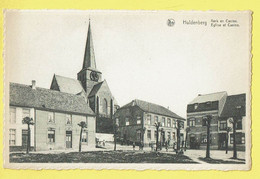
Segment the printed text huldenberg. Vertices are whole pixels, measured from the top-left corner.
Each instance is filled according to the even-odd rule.
[[[207,21],[193,20],[183,20],[183,24],[186,25],[202,25],[207,26]]]

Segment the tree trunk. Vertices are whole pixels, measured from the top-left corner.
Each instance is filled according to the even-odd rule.
[[[30,146],[30,125],[28,124],[27,138],[27,148],[26,153],[29,154]]]
[[[116,151],[116,147],[117,143],[116,139],[117,137],[115,132],[114,137],[114,151]]]
[[[179,152],[180,148],[180,128],[178,125],[177,132],[177,152]]]
[[[210,158],[210,122],[211,121],[207,120],[207,145],[206,154],[206,158]]]
[[[81,149],[82,137],[83,128],[81,127],[80,135],[79,148],[79,152],[81,152]]]
[[[156,126],[156,132],[157,130],[156,137],[156,151],[158,151],[158,147],[159,133],[159,128],[160,127]]]
[[[233,158],[236,159],[237,159],[237,155],[236,140],[236,126],[237,120],[235,117],[233,120]]]
[[[189,132],[186,132],[185,142],[185,146],[184,150],[186,151],[187,147],[188,133]]]
[[[226,139],[226,155],[228,152],[228,142],[229,132],[227,132]]]

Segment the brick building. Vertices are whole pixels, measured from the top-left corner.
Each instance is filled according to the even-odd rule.
[[[182,127],[180,130],[180,135],[181,141],[184,141],[185,133],[183,128],[185,119],[179,116],[165,107],[155,104],[135,99],[129,103],[118,109],[115,115],[115,120],[117,121],[119,128],[119,133],[118,135],[121,142],[125,143],[129,143],[136,142],[137,144],[143,141],[144,145],[147,146],[152,143],[156,144],[156,130],[155,123],[161,122],[161,125],[159,135],[159,142],[163,145],[166,141],[170,141],[170,145],[177,141],[177,131],[176,126],[177,121],[180,121],[182,123]]]
[[[96,115],[96,133],[113,133],[112,117],[117,108],[119,108],[117,103],[110,90],[106,80],[102,80],[102,73],[97,69],[95,56],[90,22],[89,24],[84,57],[82,69],[77,73],[77,79],[70,78],[57,75],[54,74],[50,89],[72,94],[76,95],[80,95],[84,97],[90,107]]]
[[[234,95],[228,96],[227,92],[220,92],[216,93],[202,95],[199,95],[191,102],[187,105],[187,127],[189,130],[187,137],[187,143],[190,148],[202,148],[206,147],[207,139],[207,128],[204,124],[204,120],[202,119],[211,114],[212,118],[210,128],[210,144],[212,149],[225,149],[226,145],[226,140],[228,136],[228,145],[231,149],[233,142],[233,133],[234,132],[230,131],[227,137],[227,127],[232,127],[232,125],[229,121],[237,115],[239,114],[242,118],[238,120],[237,126],[237,130],[236,135],[237,145],[239,149],[244,150],[245,146],[245,124],[246,116],[245,112],[246,96],[245,94]]]
[[[80,133],[81,128],[77,125],[82,121],[87,122],[87,128],[84,129],[82,136],[82,150],[96,147],[95,146],[95,115],[92,110],[88,107],[84,97],[79,95],[75,95],[56,91],[37,87],[36,87],[35,80],[32,85],[26,85],[14,83],[10,83],[10,90],[9,111],[10,117],[7,126],[9,130],[9,141],[10,151],[21,150],[26,149],[27,143],[27,133],[28,135],[27,125],[22,123],[23,117],[29,117],[33,119],[34,125],[31,125],[30,140],[30,145],[35,151],[65,149],[78,149],[79,145]]]

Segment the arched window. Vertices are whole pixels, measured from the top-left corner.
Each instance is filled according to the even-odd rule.
[[[102,104],[103,109],[103,113],[106,114],[108,114],[108,104],[106,99],[104,97],[103,102],[103,106]]]

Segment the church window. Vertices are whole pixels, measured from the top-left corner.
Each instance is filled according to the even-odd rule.
[[[108,114],[108,104],[106,99],[104,97],[103,104],[103,112],[104,114]]]

